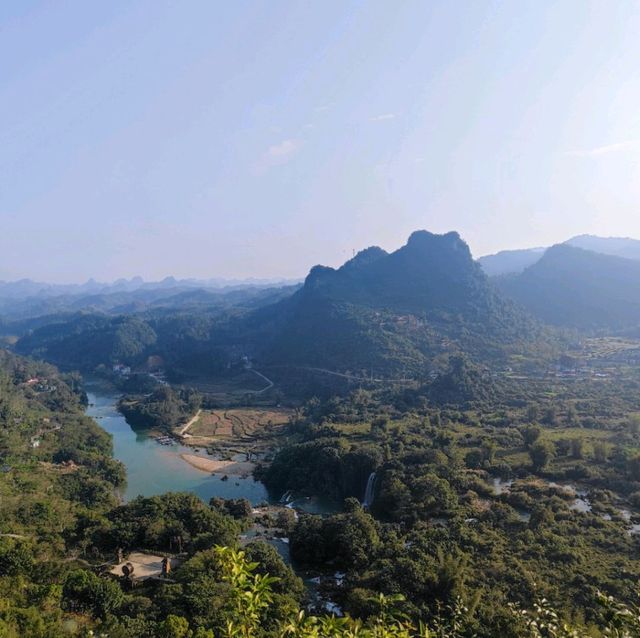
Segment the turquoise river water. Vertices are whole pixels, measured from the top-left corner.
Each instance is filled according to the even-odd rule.
[[[179,445],[163,446],[145,433],[134,431],[117,409],[119,394],[115,389],[101,381],[87,380],[85,386],[89,402],[87,415],[92,417],[108,432],[113,436],[114,456],[127,467],[127,486],[122,498],[127,501],[139,495],[150,496],[170,491],[191,491],[207,502],[211,497],[236,498],[245,497],[255,505],[268,500],[268,493],[263,484],[250,478],[230,477],[224,482],[221,475],[212,475],[191,466],[180,457],[181,453],[194,453],[194,449]]]

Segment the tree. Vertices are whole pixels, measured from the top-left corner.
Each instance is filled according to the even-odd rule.
[[[475,469],[480,468],[484,460],[484,455],[482,450],[476,449],[471,450],[465,455],[464,460],[466,467],[471,469]]]
[[[481,452],[482,450],[483,461],[487,462],[491,464],[494,462],[497,449],[497,443],[492,439],[484,439],[482,443]]]
[[[549,406],[544,410],[543,415],[542,422],[548,425],[555,425],[557,421],[557,412],[555,406]]]
[[[274,577],[256,573],[257,564],[248,562],[245,558],[245,553],[226,547],[216,547],[215,552],[225,577],[232,586],[232,596],[227,627],[228,637],[253,638],[261,625],[263,617],[273,600],[272,586],[279,580]]]
[[[27,543],[9,538],[0,538],[0,576],[11,576],[26,575],[30,573],[33,568],[34,562],[33,550]]]
[[[540,437],[542,432],[542,428],[537,425],[529,425],[523,429],[522,433],[526,446],[529,447],[535,443]]]
[[[530,529],[538,529],[553,522],[555,518],[553,512],[550,507],[539,505],[533,509],[529,522]]]
[[[248,561],[257,564],[255,571],[260,574],[273,576],[278,579],[273,586],[274,592],[281,594],[285,594],[300,602],[303,600],[305,592],[303,581],[285,564],[277,550],[271,545],[263,541],[255,541],[245,546],[245,554]]]
[[[276,526],[284,531],[287,535],[291,533],[295,527],[297,519],[296,511],[288,508],[280,508],[276,515]]]
[[[573,458],[578,459],[582,459],[584,455],[584,442],[582,438],[575,438],[571,440],[571,453]]]
[[[606,463],[609,453],[609,446],[605,442],[601,441],[596,441],[593,445],[594,460],[598,463]]]
[[[578,426],[580,421],[576,410],[574,406],[570,406],[566,409],[565,422],[568,426],[574,427]]]
[[[171,614],[160,624],[158,632],[158,638],[188,638],[192,635],[189,629],[189,623],[186,618]]]
[[[540,411],[540,407],[536,404],[529,404],[527,408],[527,421],[531,423],[535,423],[539,419]]]
[[[376,437],[384,438],[388,432],[389,428],[389,421],[387,417],[378,417],[372,420],[370,428],[371,434]]]
[[[640,455],[636,455],[627,461],[627,468],[629,473],[634,480],[640,480]]]
[[[628,418],[626,425],[627,432],[633,436],[637,436],[640,432],[640,415],[633,415]]]
[[[224,499],[217,497],[212,497],[209,502],[211,508],[223,514],[226,514],[237,520],[243,520],[248,519],[251,517],[253,509],[251,504],[246,498],[230,499]]]
[[[412,489],[416,512],[419,517],[423,519],[443,514],[452,509],[457,505],[458,500],[448,481],[439,477],[432,473],[428,473],[414,482]]]
[[[89,612],[96,616],[104,619],[108,614],[112,613],[120,607],[124,601],[124,595],[120,587],[116,582],[102,578],[91,572],[81,569],[70,572],[65,579],[62,590],[63,601],[66,607],[72,611]]]
[[[539,471],[545,468],[555,456],[555,447],[549,440],[539,440],[530,447],[529,452],[533,467],[535,471]]]

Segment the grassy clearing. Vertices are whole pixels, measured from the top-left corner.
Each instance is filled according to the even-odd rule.
[[[609,431],[577,427],[564,427],[559,429],[549,428],[545,429],[544,434],[545,437],[553,441],[565,439],[582,439],[586,441],[590,439],[593,440],[604,440],[613,438],[616,434]]]
[[[614,356],[623,352],[636,350],[640,348],[640,341],[635,339],[619,337],[601,337],[597,338],[586,339],[583,344],[583,355],[590,359],[608,358]]]
[[[332,423],[332,427],[336,429],[343,435],[349,436],[350,435],[362,435],[369,434],[371,430],[371,425],[367,422],[361,422],[357,423]]]
[[[190,434],[195,437],[218,438],[224,439],[235,438],[251,438],[261,431],[269,428],[282,426],[287,423],[292,412],[286,409],[276,408],[235,408],[237,409],[204,411],[190,430]]]

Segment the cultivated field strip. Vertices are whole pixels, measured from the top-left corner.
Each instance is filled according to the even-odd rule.
[[[194,436],[227,439],[231,438],[245,440],[253,438],[259,431],[276,426],[280,426],[288,422],[290,411],[281,409],[261,409],[257,408],[245,409],[214,410],[204,412],[189,432]]]

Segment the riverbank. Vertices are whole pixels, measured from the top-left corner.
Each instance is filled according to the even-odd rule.
[[[172,431],[173,438],[192,450],[182,455],[182,459],[203,472],[244,477],[252,474],[257,464],[269,464],[282,446],[287,434],[287,425],[295,414],[293,410],[279,407],[258,407],[253,406],[222,409],[202,409],[183,426]],[[197,452],[206,451],[210,458],[199,456]]]
[[[235,475],[233,481],[223,480],[224,475],[208,470],[198,469],[181,457],[182,453],[195,456],[193,448],[181,444],[177,441],[171,445],[161,445],[153,435],[164,433],[133,429],[118,410],[119,390],[103,380],[91,378],[86,380],[85,386],[89,403],[86,413],[97,421],[102,428],[112,436],[114,457],[125,465],[127,472],[127,485],[121,497],[126,502],[138,496],[152,496],[170,492],[188,491],[194,493],[207,503],[213,496],[228,499],[246,498],[256,506],[269,500],[268,492],[262,483],[253,479],[250,473]]]
[[[221,473],[228,475],[246,477],[250,476],[253,472],[255,465],[247,461],[217,460],[203,457],[192,454],[183,453],[179,456],[192,466],[198,469],[211,474]]]

